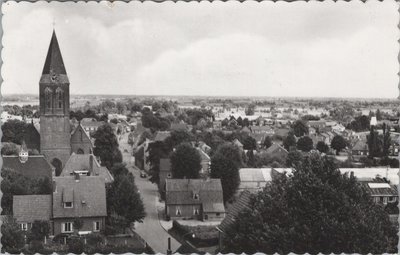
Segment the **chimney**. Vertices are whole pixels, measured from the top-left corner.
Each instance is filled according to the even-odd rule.
[[[90,175],[93,175],[93,163],[94,159],[92,154],[90,154],[89,159],[89,171]]]

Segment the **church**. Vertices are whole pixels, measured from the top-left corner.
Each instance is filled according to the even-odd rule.
[[[55,176],[59,176],[66,164],[72,154],[93,154],[93,144],[88,133],[83,128],[80,123],[76,126],[71,123],[70,118],[70,97],[69,88],[70,84],[55,31],[53,30],[51,39],[39,84],[39,95],[40,127],[35,127],[31,124],[31,132],[27,132],[25,138],[27,149],[31,150],[36,149],[51,164],[55,171]]]

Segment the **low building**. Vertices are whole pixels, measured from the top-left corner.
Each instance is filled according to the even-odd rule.
[[[240,193],[246,190],[252,192],[257,192],[261,190],[265,187],[268,182],[272,181],[272,177],[271,174],[272,168],[240,168],[239,171],[240,183],[238,189],[238,193]]]
[[[396,185],[390,185],[389,183],[383,182],[378,182],[375,180],[373,181],[360,181],[360,182],[370,195],[375,203],[386,205],[390,203],[395,203],[399,200],[398,190]]]
[[[166,179],[166,192],[165,215],[171,219],[185,219],[210,220],[216,220],[214,221],[222,220],[225,216],[225,210],[223,202],[223,196],[222,187],[220,179]]]
[[[369,150],[366,142],[362,140],[357,140],[353,146],[351,150],[353,156],[354,155],[359,155],[361,156],[368,155]]]
[[[283,147],[280,145],[276,143],[273,143],[268,149],[267,147],[266,153],[272,157],[280,158],[285,159],[286,159],[288,155],[288,151]]]
[[[52,215],[52,195],[13,195],[13,216],[16,221],[19,225],[22,230],[26,231],[30,230],[31,226],[34,221],[45,221],[50,222]],[[49,225],[52,227],[52,224]],[[52,232],[52,229],[49,231]]]

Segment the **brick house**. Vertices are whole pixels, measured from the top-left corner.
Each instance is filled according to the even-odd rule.
[[[33,222],[37,220],[40,221],[46,221],[50,222],[52,215],[52,195],[14,195],[13,198],[13,216],[19,225],[22,230],[27,231],[31,228]],[[50,223],[50,228],[52,225]],[[50,231],[52,234],[52,229]]]
[[[209,220],[222,220],[225,216],[225,210],[223,202],[223,198],[222,187],[220,179],[166,179],[166,192],[165,215],[171,219],[186,219]]]
[[[104,230],[105,224],[105,219],[107,215],[106,204],[106,196],[105,183],[103,178],[99,176],[81,176],[77,175],[74,177],[54,177],[54,186],[55,184],[52,200],[52,220],[53,236],[62,233],[74,233],[74,231],[78,231],[82,233],[97,232]],[[74,229],[74,221],[79,218],[83,224],[79,230]]]

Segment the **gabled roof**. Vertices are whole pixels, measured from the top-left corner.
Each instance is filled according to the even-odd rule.
[[[17,222],[31,223],[36,220],[47,221],[51,219],[51,214],[52,210],[51,205],[52,195],[13,195],[13,215]]]
[[[250,191],[244,190],[241,194],[237,200],[233,203],[231,207],[228,208],[227,213],[225,217],[221,223],[217,228],[218,230],[226,233],[233,225],[236,221],[237,217],[241,211],[242,211],[247,208],[247,209],[251,209],[249,207],[250,205],[252,194]]]
[[[49,47],[42,74],[67,74],[65,68],[61,53],[56,35],[54,29],[53,32]]]
[[[91,176],[99,176],[104,179],[105,183],[109,183],[113,182],[114,178],[106,167],[100,165],[93,154],[78,154],[72,153],[69,158],[64,167],[60,175],[61,176],[73,176],[75,171],[80,171],[85,170],[89,171]],[[92,165],[92,170],[91,168]]]
[[[201,161],[209,161],[211,160],[208,154],[203,151],[202,149],[198,148],[197,149],[198,153],[199,152],[201,159]]]
[[[203,211],[208,212],[224,212],[223,198],[222,187],[220,179],[206,179],[208,180],[200,179],[166,179],[166,205],[182,205],[201,204],[203,207]],[[194,194],[199,194],[199,199],[194,199]]]
[[[84,136],[81,142],[87,140],[85,141],[90,142],[92,149],[94,146],[91,139],[89,134],[85,131],[81,124],[79,123],[77,127],[72,131],[71,136],[71,143],[72,143],[74,139],[73,138],[75,134],[79,131],[82,132],[82,133]]]
[[[236,137],[235,140],[232,142],[239,147],[243,147],[243,145]]]
[[[288,152],[285,148],[280,145],[276,143],[273,143],[266,151],[267,154],[270,154],[278,152],[282,152],[286,154],[288,154]]]
[[[53,168],[44,157],[43,155],[33,155],[29,156],[27,161],[25,163],[21,163],[19,156],[13,155],[2,155],[3,162],[2,169],[10,169],[19,173],[27,177],[34,178],[41,177],[45,177],[52,178]]]
[[[71,176],[65,177],[54,177],[55,189],[53,193],[53,218],[63,218],[86,217],[102,217],[107,216],[106,203],[106,194],[104,178],[97,176],[80,176],[79,181],[75,180],[75,177]],[[64,194],[73,196],[73,208],[63,208],[63,202],[69,202],[62,199],[65,198]]]
[[[368,150],[368,146],[366,142],[362,140],[358,140],[354,145],[352,148],[352,150],[358,150],[363,151]]]

